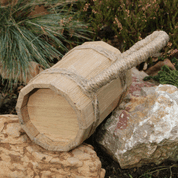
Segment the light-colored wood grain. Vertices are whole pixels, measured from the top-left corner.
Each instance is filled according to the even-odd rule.
[[[64,97],[60,96],[50,89],[37,89],[29,98],[29,100],[27,105],[28,109],[29,116],[31,120],[31,121],[36,127],[39,131],[41,133],[45,135],[55,141],[57,141],[63,139],[74,139],[79,129],[76,114],[72,107],[69,104]]]
[[[24,101],[20,100],[21,104],[17,104],[18,108],[23,106],[27,108],[26,115],[29,117],[23,118],[27,123],[30,119],[32,125],[38,130],[39,134],[38,134],[32,138],[36,143],[48,150],[67,151],[77,146],[90,136],[92,133],[93,124],[95,119],[93,109],[92,101],[75,82],[66,76],[59,73],[55,74],[43,73],[37,77],[23,89]],[[91,49],[82,49],[73,51],[56,64],[51,68],[62,68],[75,73],[89,80],[97,75],[110,66],[114,62],[103,55]],[[109,83],[98,90],[97,95],[99,103],[100,118],[97,124],[98,126],[117,105],[120,98],[123,92],[123,89],[119,78]],[[114,55],[120,55],[120,51],[104,42],[89,42],[82,44],[84,45],[93,44],[94,46],[98,45],[116,54]],[[131,75],[130,71],[127,71],[126,84],[126,89],[131,83]],[[27,125],[28,134],[30,130]],[[26,117],[25,115],[21,114],[22,116]],[[32,133],[30,137],[32,137]]]
[[[30,120],[24,124],[20,125],[22,126],[22,130],[23,128],[24,130],[30,138],[32,141],[34,137],[35,138],[37,135],[41,134],[40,133],[32,123]]]

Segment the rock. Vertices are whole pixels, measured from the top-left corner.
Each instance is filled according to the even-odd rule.
[[[18,119],[17,115],[0,115],[0,174],[0,178],[65,178],[69,177],[74,178],[104,178],[105,174],[105,170],[101,168],[101,163],[94,150],[92,146],[85,144],[81,145],[75,149],[69,152],[56,152],[48,151],[33,143],[21,128]]]
[[[98,131],[96,135],[96,140],[107,153],[111,155],[114,160],[118,162],[123,169],[128,168],[137,167],[141,166],[145,164],[152,163],[159,164],[165,160],[170,159],[168,160],[178,161],[178,108],[178,91],[177,87],[170,85],[162,85],[151,87],[143,87],[144,82],[141,83],[142,89],[137,86],[139,91],[137,96],[133,96],[134,91],[135,87],[132,86],[130,91],[128,95],[124,98],[123,102],[119,105],[108,119],[101,126]]]
[[[130,69],[132,70],[132,83],[129,89],[129,94],[130,94],[137,97],[140,96],[141,96],[141,89],[144,87],[151,87],[157,85],[157,83],[155,82],[152,83],[148,81],[143,81],[143,78],[147,76],[148,76],[145,72],[141,71],[139,71],[135,68]]]
[[[153,76],[158,75],[158,73],[164,65],[168,66],[171,70],[176,70],[176,69],[172,63],[169,59],[165,59],[164,61],[160,61],[158,62],[153,66],[147,69],[146,72],[147,74]]]
[[[170,58],[172,58],[174,57],[178,59],[178,49],[174,49],[171,51]]]

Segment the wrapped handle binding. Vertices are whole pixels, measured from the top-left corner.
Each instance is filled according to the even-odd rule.
[[[89,91],[90,92],[96,92],[97,90],[111,81],[115,79],[119,76],[119,74],[136,66],[145,61],[152,55],[160,51],[166,45],[169,40],[169,37],[167,33],[163,31],[155,31],[144,39],[140,41],[133,45],[130,49],[123,53],[118,58],[115,63],[114,63],[107,69],[86,83],[85,90]]]

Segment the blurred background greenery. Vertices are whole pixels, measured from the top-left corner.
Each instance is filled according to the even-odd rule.
[[[178,30],[178,13],[177,9],[178,5],[178,0],[125,0],[87,0],[84,2],[80,2],[78,7],[81,12],[80,20],[87,22],[89,25],[89,30],[94,31],[93,40],[96,40],[101,38],[105,40],[111,39],[115,36],[123,43],[122,46],[121,51],[125,50],[129,48],[136,42],[141,39],[146,37],[149,34],[156,30],[163,30],[167,32],[170,36],[173,48],[178,48],[178,36],[177,38]],[[110,34],[102,33],[103,30],[110,32]]]

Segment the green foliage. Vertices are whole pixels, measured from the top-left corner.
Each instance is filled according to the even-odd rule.
[[[158,72],[159,82],[162,84],[167,84],[176,85],[174,86],[178,87],[178,72],[177,70],[173,70],[169,69],[169,67],[165,65],[166,66],[164,66],[160,69],[162,70]]]
[[[0,22],[0,63],[4,71],[8,72],[9,78],[11,84],[17,84],[18,77],[22,74],[25,79],[28,72],[29,61],[35,61],[45,67],[49,67],[49,62],[55,58],[59,58],[61,56],[67,51],[66,44],[71,44],[78,43],[83,40],[88,40],[87,36],[88,30],[86,27],[86,25],[78,20],[79,12],[74,12],[72,8],[73,3],[69,2],[53,0],[49,1],[41,0],[18,0],[17,4],[10,4],[7,6],[0,6],[0,15],[1,13]],[[34,10],[37,5],[44,5],[46,12],[45,14],[40,14],[31,16],[30,13]]]
[[[168,66],[164,65],[158,73],[158,75],[154,76],[148,76],[144,78],[144,81],[148,80],[153,79],[156,81],[157,81],[162,84],[167,84],[176,85],[174,86],[178,87],[178,59],[176,59],[175,57],[171,59],[171,62],[176,64],[175,65],[176,70],[171,70]]]
[[[158,61],[164,61],[165,59],[165,58],[161,56],[162,57],[158,57]]]
[[[176,68],[177,71],[178,69],[178,59],[175,57],[174,56],[171,60],[172,64],[173,63],[175,68]]]
[[[95,40],[99,36],[99,32],[101,31],[103,27],[107,26],[112,28],[115,32],[116,36],[123,41],[123,50],[127,49],[132,46],[136,42],[142,38],[146,37],[148,34],[156,30],[163,30],[167,32],[170,36],[171,40],[170,40],[173,44],[173,49],[174,47],[178,48],[178,13],[177,9],[178,5],[178,0],[154,0],[156,1],[148,0],[141,0],[143,1],[137,0],[133,1],[129,0],[87,0],[85,4],[82,4],[81,9],[83,12],[83,17],[86,21],[90,23],[90,28],[95,34],[93,38]],[[85,18],[87,15],[87,19]]]

